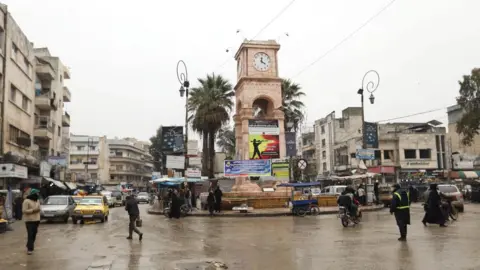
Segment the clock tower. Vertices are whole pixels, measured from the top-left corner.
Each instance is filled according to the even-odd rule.
[[[234,117],[236,137],[236,160],[246,160],[251,158],[249,154],[249,135],[251,135],[251,129],[249,133],[249,123],[253,120],[265,120],[269,123],[275,123],[277,126],[275,136],[279,136],[276,143],[276,155],[271,158],[284,158],[286,154],[285,144],[284,123],[284,112],[280,109],[282,105],[281,79],[278,75],[278,59],[277,57],[280,46],[275,40],[259,41],[255,40],[245,40],[240,46],[235,56],[237,63],[237,83],[234,88],[236,95],[236,109]]]

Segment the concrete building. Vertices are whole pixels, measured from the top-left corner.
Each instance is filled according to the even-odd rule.
[[[335,110],[325,117],[315,121],[314,130],[315,138],[316,167],[319,177],[325,177],[332,174],[340,168],[335,168],[335,158],[334,153],[335,145],[346,142],[352,138],[355,138],[361,136],[361,129],[362,125],[361,114],[361,107],[348,107],[342,111],[342,118],[336,118]]]
[[[70,116],[64,109],[64,102],[71,102],[71,95],[69,89],[64,85],[64,81],[70,78],[69,70],[62,63],[58,57],[52,57],[47,47],[34,49],[36,63],[35,102],[35,124],[34,128],[35,142],[39,148],[38,150],[42,159],[51,156],[68,156],[68,152],[66,152],[63,146],[63,129],[70,127]]]
[[[306,160],[308,165],[304,172],[304,180],[315,180],[317,176],[318,172],[317,165],[318,157],[316,149],[315,141],[315,126],[311,127],[303,127],[300,140],[301,157]]]
[[[71,175],[72,181],[84,182],[88,182],[90,181],[102,184],[108,183],[109,179],[110,179],[109,174],[110,165],[109,160],[109,154],[110,152],[108,148],[107,138],[105,136],[101,137],[96,136],[76,135],[70,135],[69,170]]]
[[[8,13],[6,5],[0,4],[0,53],[1,64],[0,66],[1,98],[2,105],[1,118],[2,122],[1,126],[2,130],[1,153],[7,153],[9,152],[15,155],[26,156],[30,155],[31,147],[33,143],[34,126],[35,96],[34,88],[35,74],[35,59],[33,45],[28,39],[14,20],[10,13]]]
[[[107,140],[109,151],[109,176],[108,181],[104,182],[104,184],[111,185],[117,185],[123,182],[129,183],[138,188],[146,188],[148,184],[148,181],[152,179],[153,165],[153,157],[150,155],[149,150],[150,143],[146,142],[142,142],[132,138],[120,139],[116,138]]]
[[[448,120],[448,143],[451,147],[452,169],[455,170],[480,170],[480,136],[476,136],[473,141],[471,145],[462,145],[462,135],[456,132],[457,122],[460,120],[464,113],[460,105],[456,104],[447,108]]]

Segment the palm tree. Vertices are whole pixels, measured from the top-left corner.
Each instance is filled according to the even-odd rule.
[[[233,129],[229,126],[225,126],[220,129],[218,133],[217,145],[222,149],[222,151],[226,153],[227,159],[234,159],[235,155],[236,140],[235,135],[235,131],[234,127]]]
[[[233,105],[232,97],[235,95],[232,85],[229,81],[220,75],[211,74],[207,74],[206,78],[199,78],[198,82],[200,86],[191,89],[188,104],[188,109],[192,114],[192,128],[197,132],[201,134],[203,141],[203,156],[202,169],[205,173],[207,170],[207,160],[208,162],[208,177],[214,178],[215,137],[220,128],[228,122]]]
[[[281,86],[282,94],[282,109],[285,115],[285,120],[284,122],[285,126],[285,130],[287,130],[287,126],[286,126],[288,122],[293,122],[293,127],[295,131],[298,129],[304,118],[303,110],[305,106],[303,102],[299,100],[301,97],[305,96],[305,93],[301,91],[301,88],[299,84],[293,82],[289,79],[282,79],[282,88]]]

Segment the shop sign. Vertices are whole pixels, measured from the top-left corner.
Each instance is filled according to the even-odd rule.
[[[418,160],[415,160],[411,161],[402,161],[401,163],[402,167],[412,168],[421,169],[436,169],[437,167],[437,162],[435,161],[428,161]]]
[[[372,149],[357,149],[356,152],[356,158],[362,160],[374,160],[375,158],[375,151]]]
[[[202,177],[201,176],[201,170],[196,168],[188,168],[186,173],[187,177],[198,178]]]
[[[271,164],[271,159],[261,159],[259,160],[224,160],[224,174],[226,177],[245,176],[271,176],[272,171]]]
[[[15,164],[7,163],[5,164],[0,164],[0,178],[8,178],[6,177],[20,178],[27,179],[28,177],[28,172],[27,167]]]

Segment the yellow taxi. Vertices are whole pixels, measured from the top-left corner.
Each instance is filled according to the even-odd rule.
[[[79,200],[73,212],[72,216],[72,220],[75,225],[79,219],[83,224],[83,221],[88,220],[100,220],[103,224],[103,222],[108,221],[109,211],[108,201],[105,196],[97,195],[92,196],[86,196]]]

